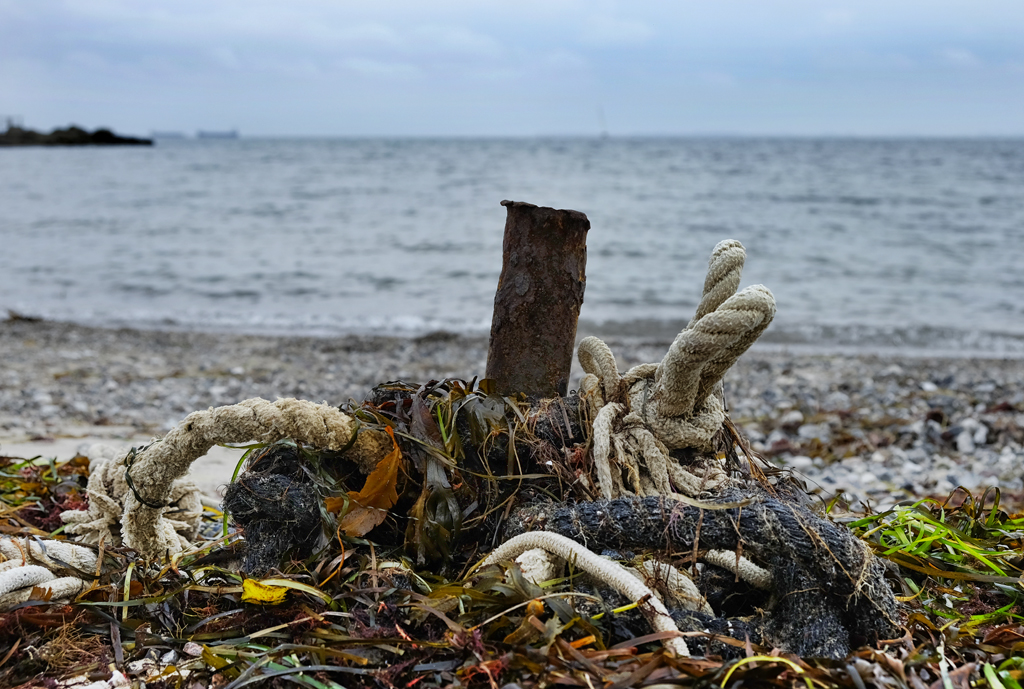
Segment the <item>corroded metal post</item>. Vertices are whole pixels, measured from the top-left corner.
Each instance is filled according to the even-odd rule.
[[[590,224],[585,214],[572,210],[560,210],[507,200],[500,203],[508,209],[503,244],[503,265],[495,297],[486,373],[487,378],[495,379],[499,392],[522,392],[535,397],[566,395],[579,314],[585,287],[586,239]]]

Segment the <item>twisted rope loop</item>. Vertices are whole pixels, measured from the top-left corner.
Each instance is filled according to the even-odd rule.
[[[720,485],[727,479],[719,466],[709,464],[700,478],[684,468],[668,454],[674,449],[692,448],[704,453],[712,450],[712,441],[726,418],[720,391],[722,376],[766,329],[776,313],[774,297],[766,287],[756,284],[736,294],[746,253],[739,241],[725,240],[717,245],[711,255],[703,296],[692,321],[675,339],[661,363],[640,365],[620,375],[611,349],[597,337],[586,337],[579,345],[578,358],[586,375],[580,385],[581,395],[588,400],[594,423],[594,461],[603,497],[610,499],[624,495],[671,495],[677,492],[690,496]]]
[[[122,543],[151,558],[177,553],[189,546],[197,531],[202,513],[199,490],[193,483],[181,480],[193,462],[217,444],[255,441],[269,443],[288,438],[326,450],[343,451],[357,443],[357,421],[332,406],[294,399],[280,399],[274,402],[254,397],[241,403],[191,413],[162,439],[140,449],[133,449],[122,461],[111,457],[94,463],[87,488],[90,504],[86,511],[68,511],[62,514],[68,532],[86,543]]]
[[[191,463],[217,444],[248,442],[274,442],[287,438],[328,450],[341,451],[354,444],[357,427],[355,420],[332,406],[288,398],[271,402],[257,397],[237,404],[193,412],[161,440],[142,451],[134,462],[132,473],[136,490],[125,495],[123,516],[121,520],[124,544],[152,557],[179,552],[184,546],[168,527],[164,508],[155,508],[141,502],[154,503],[160,501],[174,481],[186,473]]]
[[[90,458],[90,475],[86,491],[89,501],[87,510],[69,510],[62,513],[61,518],[66,525],[65,532],[76,536],[79,542],[94,545],[104,542],[117,547],[123,544],[121,521],[124,514],[127,495],[137,492],[133,478],[140,474],[135,462],[149,446],[140,449],[132,448],[124,459],[118,458],[115,449],[95,444],[85,452]],[[163,539],[177,543],[180,550],[186,548],[199,530],[202,513],[201,494],[196,484],[182,478],[173,478],[163,492],[159,502],[150,501],[150,507],[162,515],[159,524]]]
[[[678,628],[662,601],[643,581],[617,562],[602,557],[563,535],[542,531],[520,534],[502,544],[483,561],[482,566],[514,560],[528,551],[539,548],[554,554],[617,591],[629,600],[643,602],[639,607],[656,632],[679,632]],[[663,640],[666,649],[682,657],[689,656],[689,650],[680,635]]]

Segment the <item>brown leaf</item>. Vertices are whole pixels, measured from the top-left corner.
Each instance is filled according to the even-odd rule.
[[[352,537],[362,537],[378,525],[383,522],[387,515],[387,510],[353,504],[352,508],[344,515],[339,524],[340,530],[346,535]]]
[[[1024,641],[1024,627],[1008,624],[993,628],[987,631],[984,636],[983,643],[1004,646],[1010,646],[1019,642]]]
[[[339,527],[342,532],[351,537],[362,537],[386,519],[387,511],[398,501],[397,484],[398,472],[402,455],[391,428],[387,426],[386,430],[392,440],[394,448],[386,457],[382,459],[368,476],[362,489],[357,492],[349,490],[347,499],[330,497],[325,500],[326,510],[339,513],[347,501],[349,508],[340,521]]]

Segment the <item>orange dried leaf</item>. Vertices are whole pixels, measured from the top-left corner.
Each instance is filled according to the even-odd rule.
[[[325,509],[329,512],[337,514],[341,512],[349,501],[347,497],[338,497],[330,496],[324,499]]]
[[[339,527],[342,532],[351,537],[359,537],[363,536],[384,520],[388,511],[398,501],[397,486],[398,472],[402,455],[391,428],[386,429],[395,447],[386,457],[382,459],[368,476],[361,491],[349,491],[348,495],[349,509],[340,521]],[[338,512],[343,508],[346,500],[342,498],[327,498],[325,504],[327,511]]]

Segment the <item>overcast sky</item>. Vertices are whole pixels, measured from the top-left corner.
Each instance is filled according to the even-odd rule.
[[[19,115],[27,126],[46,129],[71,123],[144,135],[153,130],[239,129],[243,135],[594,135],[606,128],[611,134],[924,135],[1024,135],[1024,0],[860,0],[848,3],[805,0],[596,1],[570,0],[412,0],[0,0],[0,115]]]

